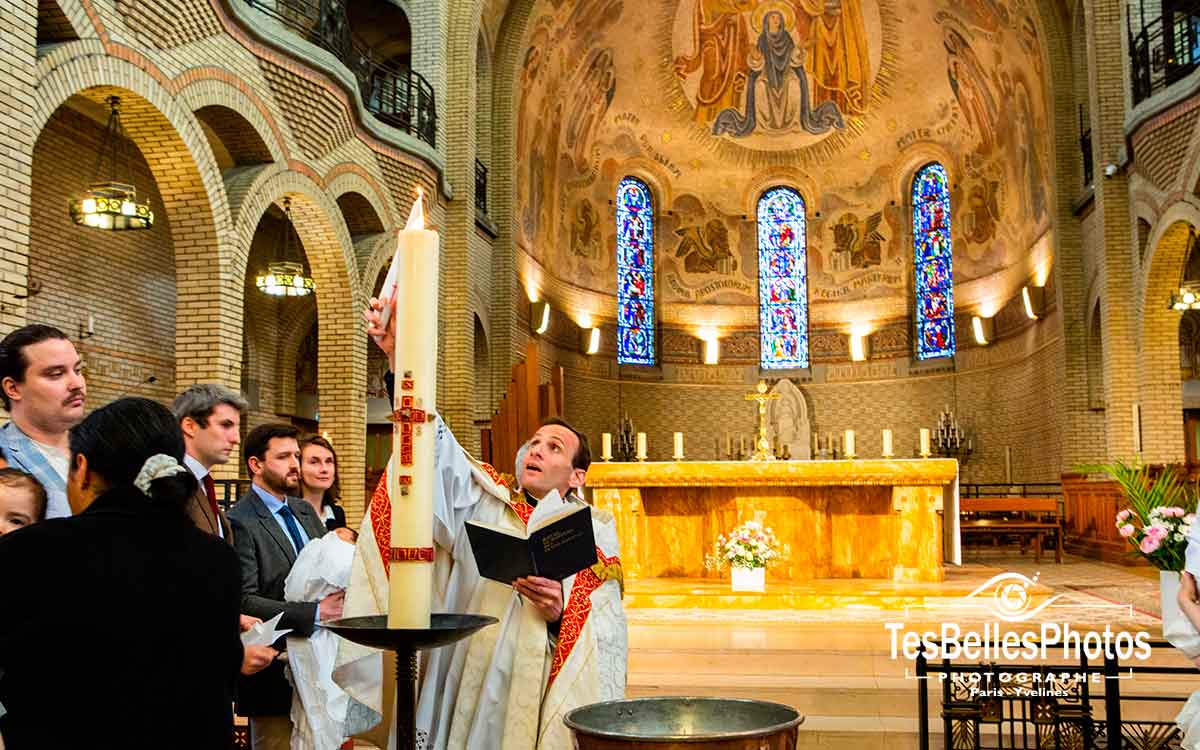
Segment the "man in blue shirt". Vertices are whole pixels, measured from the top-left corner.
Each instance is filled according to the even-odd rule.
[[[266,621],[283,612],[279,627],[291,629],[294,636],[311,636],[320,620],[341,618],[344,594],[339,592],[317,602],[285,602],[284,584],[300,550],[311,540],[323,536],[327,529],[310,505],[298,497],[300,466],[299,431],[289,424],[262,424],[250,432],[243,445],[247,469],[252,479],[252,488],[228,514],[242,571],[242,612]],[[290,746],[292,692],[281,663],[276,662],[262,672],[239,680],[238,714],[249,717],[254,749],[286,750]]]
[[[71,516],[66,494],[66,481],[69,459],[68,432],[83,419],[86,390],[82,359],[65,333],[49,325],[31,324],[11,332],[0,343],[0,399],[11,414],[11,421],[0,427],[0,449],[8,465],[33,475],[45,487],[48,498],[46,518]]]

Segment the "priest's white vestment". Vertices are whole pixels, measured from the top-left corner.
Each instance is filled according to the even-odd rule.
[[[520,495],[509,492],[493,469],[468,457],[439,417],[427,427],[436,427],[434,502],[434,612],[493,615],[500,621],[458,644],[422,653],[417,723],[419,746],[428,750],[571,750],[571,739],[562,717],[577,706],[625,697],[627,636],[621,597],[622,577],[614,518],[609,513],[592,508],[598,563],[563,581],[564,611],[558,635],[555,639],[533,605],[522,600],[512,587],[479,577],[464,525],[470,519],[522,531],[534,510]],[[382,653],[342,641],[334,678],[354,700],[348,729],[392,750],[396,738],[387,739],[392,722],[393,690],[383,688],[384,679],[395,679],[390,656],[385,666]],[[391,508],[384,477],[375,493],[362,526],[343,615],[347,617],[386,613],[388,605],[387,556]]]

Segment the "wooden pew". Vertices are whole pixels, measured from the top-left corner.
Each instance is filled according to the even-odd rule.
[[[1060,497],[986,497],[982,498],[964,498],[960,500],[961,521],[960,525],[963,536],[990,536],[994,538],[1001,538],[1014,535],[1022,538],[1022,554],[1026,537],[1033,537],[1036,561],[1041,562],[1042,543],[1046,535],[1053,534],[1055,542],[1055,562],[1061,564],[1063,545],[1063,522]]]

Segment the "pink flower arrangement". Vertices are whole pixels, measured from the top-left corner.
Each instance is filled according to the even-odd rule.
[[[1115,523],[1118,533],[1132,545],[1155,566],[1163,570],[1182,570],[1188,535],[1195,520],[1195,513],[1181,506],[1159,506],[1152,508],[1144,515],[1131,508],[1124,509],[1116,514]]]
[[[734,529],[727,535],[719,535],[714,545],[713,553],[706,555],[705,568],[712,570],[720,570],[727,566],[747,568],[763,568],[780,559],[779,542],[772,530],[755,521],[746,521]]]
[[[1129,542],[1133,554],[1142,556],[1153,566],[1164,571],[1181,571],[1184,567],[1187,544],[1196,516],[1195,512],[1200,489],[1196,483],[1190,482],[1181,467],[1165,467],[1161,470],[1153,470],[1137,461],[1131,464],[1116,460],[1105,464],[1082,465],[1081,469],[1089,473],[1105,473],[1120,489],[1126,507],[1115,513],[1114,521],[1118,534]]]

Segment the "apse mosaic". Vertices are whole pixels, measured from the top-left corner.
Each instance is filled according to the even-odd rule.
[[[1022,260],[1050,228],[1049,115],[1041,24],[1031,0],[650,0],[535,0],[524,39],[516,82],[516,242],[532,266],[585,293],[617,297],[619,207],[613,194],[624,177],[637,174],[654,190],[657,297],[652,301],[660,318],[682,304],[756,306],[760,300],[758,198],[768,186],[792,185],[807,201],[805,282],[813,306],[887,298],[889,314],[910,314],[913,303],[910,191],[915,169],[935,159],[944,164],[955,220],[949,243],[957,283],[997,275]]]

